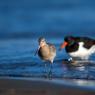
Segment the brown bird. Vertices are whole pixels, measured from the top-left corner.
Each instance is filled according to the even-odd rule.
[[[46,42],[45,39],[46,38],[41,37],[40,39],[39,37],[38,43],[39,41],[39,45],[38,54],[41,59],[45,61],[50,61],[52,64],[56,55],[56,49],[54,45]]]
[[[45,38],[41,37],[40,37],[38,41],[39,42],[38,55],[43,61],[49,61],[51,63],[51,67],[52,69],[52,64],[56,55],[56,49],[54,45],[46,42]],[[46,69],[46,65],[45,63],[45,67]],[[50,69],[50,71],[51,71],[51,70]]]

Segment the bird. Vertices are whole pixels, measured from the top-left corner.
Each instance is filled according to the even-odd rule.
[[[50,43],[47,43],[46,39],[44,37],[41,37],[38,39],[39,47],[38,47],[38,55],[40,57],[41,60],[45,61],[45,62],[50,62],[51,63],[51,66],[52,66],[52,64],[54,62],[54,58],[56,57],[56,49],[54,45]],[[46,64],[45,64],[45,68],[46,68]],[[52,71],[50,70],[50,71]],[[52,68],[52,67],[51,67]]]
[[[60,49],[66,48],[65,49],[67,53],[70,57],[68,60],[70,61],[73,60],[77,59],[84,60],[88,60],[91,55],[95,53],[95,39],[94,39],[87,37],[79,37],[81,36],[77,37],[78,36],[74,37],[76,36],[67,36],[64,38],[64,42],[60,45]]]

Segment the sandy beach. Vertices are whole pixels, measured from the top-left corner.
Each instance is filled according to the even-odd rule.
[[[30,78],[8,78],[8,77],[6,78],[2,77],[4,78],[0,78],[0,95],[94,95],[95,93],[95,89],[94,85],[95,85],[94,81],[90,81],[74,80],[67,80],[51,79],[53,80],[46,79]]]

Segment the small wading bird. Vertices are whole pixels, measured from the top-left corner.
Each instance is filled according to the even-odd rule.
[[[65,43],[61,44],[60,49],[64,48],[64,46],[66,51],[71,57],[69,60],[69,61],[77,59],[77,58],[83,60],[88,60],[91,54],[92,55],[94,52],[95,54],[95,40],[87,37],[78,37],[68,36],[64,38],[64,42]]]
[[[38,41],[39,43],[39,47],[37,51],[39,57],[44,61],[48,61],[52,64],[49,65],[51,65],[50,72],[48,73],[51,73],[52,65],[53,62],[56,55],[56,49],[54,45],[46,42],[45,38],[41,37],[40,37]],[[46,68],[46,62],[45,64],[45,70]]]

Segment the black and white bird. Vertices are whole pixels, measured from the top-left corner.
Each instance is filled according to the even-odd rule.
[[[95,40],[88,37],[80,37],[66,36],[64,39],[64,43],[62,43],[60,47],[61,49],[65,47],[66,52],[72,57],[68,60],[76,59],[77,58],[83,60],[88,60],[90,56],[94,53],[95,53]]]

